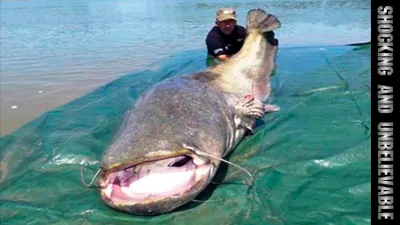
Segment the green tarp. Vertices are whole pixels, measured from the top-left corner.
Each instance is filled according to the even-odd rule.
[[[102,203],[96,188],[86,188],[80,181],[81,168],[85,167],[84,176],[88,183],[99,167],[99,161],[121,122],[125,112],[132,106],[139,95],[150,85],[168,77],[202,70],[206,67],[204,50],[183,52],[150,69],[125,76],[57,109],[48,112],[8,136],[1,138],[0,177],[1,224],[217,224],[370,224],[370,45],[354,46],[280,48],[278,53],[276,74],[273,79],[273,88],[272,102],[280,106],[282,111],[266,115],[258,124],[254,134],[246,137],[228,159],[234,163],[246,168],[256,177],[252,186],[247,185],[249,178],[244,172],[226,164],[221,166],[212,184],[194,201],[171,213],[155,217],[135,216],[110,209]]]

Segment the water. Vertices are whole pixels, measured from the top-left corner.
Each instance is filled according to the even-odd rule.
[[[215,12],[220,7],[227,6],[236,7],[239,24],[245,24],[245,13],[251,8],[260,7],[278,16],[283,25],[276,33],[282,47],[320,45],[337,45],[370,41],[370,1],[364,0],[229,0],[222,1],[212,0],[59,0],[7,0],[0,2],[0,22],[1,26],[0,37],[0,88],[0,134],[5,135],[46,111],[70,101],[94,89],[123,75],[145,68],[152,68],[156,63],[182,51],[194,49],[205,49],[204,38],[213,25]]]

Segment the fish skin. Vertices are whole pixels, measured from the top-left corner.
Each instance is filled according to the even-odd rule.
[[[143,202],[134,202],[127,204],[116,204],[107,196],[104,188],[100,189],[102,199],[105,204],[118,210],[140,215],[154,215],[169,212],[189,202],[205,189],[215,174],[220,163],[217,158],[222,158],[232,151],[241,140],[247,130],[251,130],[256,120],[262,117],[267,112],[278,109],[273,105],[263,105],[262,101],[266,100],[270,93],[270,76],[275,67],[275,59],[277,51],[277,45],[271,45],[265,37],[265,32],[271,31],[280,27],[280,23],[276,17],[260,9],[249,10],[247,18],[247,36],[242,49],[228,60],[202,72],[171,78],[154,85],[144,92],[126,118],[111,145],[105,152],[101,160],[102,173],[99,183],[101,187],[107,181],[107,177],[112,173],[128,167],[135,166],[154,161],[185,155],[195,158],[205,158],[197,153],[202,152],[214,157],[205,157],[210,168],[208,173],[200,178],[196,184],[179,196],[171,196],[161,199],[156,199]]]

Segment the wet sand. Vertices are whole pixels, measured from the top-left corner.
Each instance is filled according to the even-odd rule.
[[[104,84],[108,83],[117,78],[128,73],[128,71],[118,73],[114,71],[114,76],[110,77],[106,76],[100,76],[99,78],[93,79],[84,73],[81,76],[87,80],[81,78],[74,82],[73,81],[55,85],[50,82],[36,85],[35,86],[25,85],[18,85],[18,88],[11,88],[1,89],[0,94],[1,98],[0,109],[0,135],[3,136],[8,134],[25,124],[41,115],[41,114],[58,107],[80,97]]]

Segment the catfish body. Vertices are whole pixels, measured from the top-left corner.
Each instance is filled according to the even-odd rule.
[[[130,213],[144,215],[152,215],[169,212],[190,201],[206,188],[213,177],[220,163],[218,159],[227,155],[240,141],[247,130],[251,130],[256,120],[260,118],[267,112],[278,110],[274,105],[265,105],[261,102],[269,97],[270,89],[269,77],[275,66],[276,46],[271,45],[265,38],[264,33],[280,27],[280,23],[275,16],[271,15],[260,9],[250,10],[247,17],[247,36],[241,51],[225,62],[203,72],[173,78],[160,82],[144,92],[128,115],[111,145],[104,154],[102,160],[102,175],[99,183],[102,200],[109,206]]]

